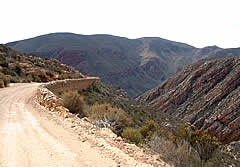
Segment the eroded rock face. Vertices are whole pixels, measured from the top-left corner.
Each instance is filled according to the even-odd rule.
[[[167,112],[188,122],[190,122],[194,129],[202,129],[208,132],[210,135],[215,136],[223,143],[228,143],[232,141],[236,141],[240,139],[240,65],[240,58],[230,58],[226,59],[222,59],[198,63],[188,66],[174,76],[163,83],[158,87],[137,98],[138,100],[148,102],[152,107],[160,112]]]

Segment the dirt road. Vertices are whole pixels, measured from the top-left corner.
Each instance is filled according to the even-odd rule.
[[[38,84],[17,84],[8,88],[0,89],[0,162],[0,166],[7,167],[40,167],[38,166],[47,167],[62,167],[99,166],[117,166],[116,162],[110,159],[106,158],[93,148],[86,143],[80,142],[77,137],[63,129],[61,126],[58,126],[50,121],[41,118],[29,102],[35,91],[37,90]]]
[[[7,88],[0,89],[0,167],[91,167],[117,167],[134,166],[148,167],[153,165],[156,166],[161,166],[168,167],[170,166],[158,158],[160,157],[144,153],[143,149],[137,147],[133,144],[126,143],[114,134],[108,129],[98,129],[88,121],[79,118],[75,116],[66,119],[57,112],[51,112],[45,108],[43,108],[32,98],[35,96],[40,84],[31,83],[29,84],[16,84]]]

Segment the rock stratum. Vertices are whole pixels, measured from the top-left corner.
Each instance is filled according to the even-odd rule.
[[[159,112],[165,112],[170,114],[174,117],[178,117],[191,124],[194,129],[201,129],[209,133],[210,135],[215,136],[223,143],[229,143],[240,139],[240,62],[240,58],[235,57],[231,58],[227,58],[197,63],[186,67],[174,76],[164,82],[159,86],[147,92],[143,95],[137,98],[139,102],[146,102]]]
[[[108,35],[83,35],[68,33],[56,33],[52,34],[48,34],[25,40],[9,43],[8,45],[19,51],[35,54],[42,57],[54,58],[65,64],[73,67],[77,70],[86,75],[100,77],[103,82],[116,86],[119,86],[125,90],[126,90],[129,95],[134,97],[142,93],[155,87],[180,70],[185,66],[194,62],[208,54],[221,49],[215,46],[203,48],[199,49],[184,43],[176,42],[156,37],[148,37],[136,39],[131,39]]]

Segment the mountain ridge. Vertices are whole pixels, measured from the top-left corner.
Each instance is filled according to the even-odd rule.
[[[35,54],[42,57],[55,58],[61,62],[71,66],[85,75],[101,77],[100,78],[105,82],[114,86],[120,86],[128,92],[128,94],[134,97],[158,85],[166,79],[176,73],[186,65],[193,62],[194,53],[199,49],[190,45],[156,37],[146,37],[135,39],[130,39],[123,37],[102,34],[98,35],[85,35],[69,33],[55,33],[53,34],[48,34],[24,40],[8,43],[8,45],[19,51]]]

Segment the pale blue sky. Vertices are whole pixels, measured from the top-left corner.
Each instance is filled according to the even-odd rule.
[[[212,45],[217,45],[224,48],[235,47],[240,47],[240,9],[239,11],[240,4],[239,0],[118,0],[42,0],[38,1],[30,0],[5,0],[1,2],[0,16],[1,14],[0,43],[4,43],[29,38],[40,35],[56,32],[71,32],[79,34],[109,34],[131,38],[136,38],[153,36],[186,43],[198,47],[202,47]]]

